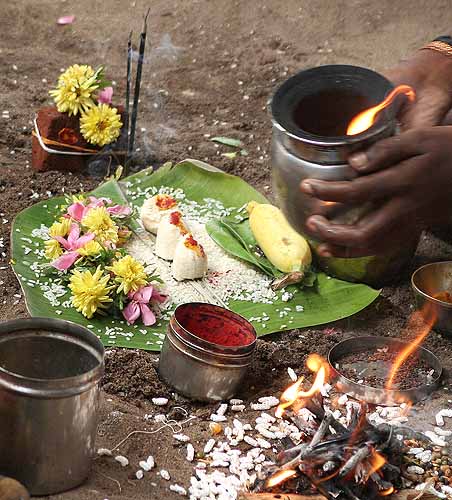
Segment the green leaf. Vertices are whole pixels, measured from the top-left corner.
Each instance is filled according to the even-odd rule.
[[[104,317],[98,316],[88,320],[71,307],[64,308],[61,304],[70,298],[69,293],[57,298],[53,306],[45,296],[52,275],[44,273],[44,267],[49,265],[42,255],[43,241],[32,235],[32,231],[44,224],[48,228],[59,214],[59,206],[65,203],[64,198],[54,198],[38,203],[18,214],[12,228],[12,250],[13,268],[21,284],[28,309],[31,315],[65,319],[87,326],[99,337],[106,346],[117,346],[159,351],[161,347],[168,322],[162,321],[150,328],[141,325],[129,326],[115,310],[118,317],[108,316]],[[379,292],[365,285],[353,284],[331,278],[322,273],[317,273],[317,286],[300,290],[292,286],[285,289],[294,296],[287,303],[280,299],[271,304],[236,301],[229,302],[230,309],[251,320],[259,335],[322,324],[347,317],[366,307],[378,296]],[[112,179],[96,189],[93,194],[110,198],[116,203],[124,203],[127,199],[134,208],[139,208],[150,191],[163,187],[182,188],[187,199],[203,204],[207,198],[219,200],[226,208],[238,208],[253,200],[262,203],[268,203],[265,197],[240,178],[223,173],[211,166],[197,160],[187,160],[174,166],[168,164],[155,171],[147,169],[118,182]],[[247,242],[250,236],[247,229],[246,214],[234,210],[231,216],[225,218],[223,225],[215,221],[209,221],[208,228],[214,240],[220,242],[222,238],[231,238],[230,229],[239,234],[240,240]],[[252,265],[264,266],[261,258],[251,256],[237,240],[235,246],[228,240],[228,251]],[[43,266],[42,276],[37,279],[30,266]],[[139,223],[132,221],[131,228],[138,231]],[[264,322],[255,320],[267,315],[269,319]],[[282,311],[286,311],[287,315],[280,316]],[[241,214],[242,220],[234,217]]]
[[[236,139],[225,137],[214,137],[210,139],[212,142],[216,142],[225,145],[237,148],[240,148],[242,145],[242,141]]]
[[[229,159],[235,159],[237,155],[237,152],[230,152],[228,153],[222,153],[221,155]]]
[[[219,220],[212,220],[207,223],[206,228],[209,235],[214,241],[217,244],[233,256],[250,263],[261,269],[267,276],[269,273],[268,269],[260,263],[258,259],[239,239],[234,237],[231,233],[228,225]]]

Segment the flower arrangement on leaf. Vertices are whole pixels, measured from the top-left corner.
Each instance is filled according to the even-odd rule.
[[[80,130],[83,137],[88,143],[102,147],[112,143],[119,137],[122,124],[120,115],[117,109],[111,106],[113,89],[105,79],[103,66],[95,71],[91,66],[74,64],[67,69],[59,76],[57,87],[49,92],[53,98],[59,112],[66,113],[70,116],[80,115]]]
[[[126,224],[131,212],[129,207],[112,203],[109,198],[83,197],[72,198],[71,203],[62,208],[61,216],[51,226],[48,231],[49,237],[45,242],[45,255],[53,269],[61,273],[71,292],[71,301],[75,309],[89,319],[96,314],[110,315],[114,317],[124,317],[130,325],[140,319],[144,325],[151,326],[157,321],[152,308],[158,304],[164,303],[167,297],[159,292],[158,285],[161,281],[156,275],[147,273],[143,265],[127,253],[123,246],[132,233]]]

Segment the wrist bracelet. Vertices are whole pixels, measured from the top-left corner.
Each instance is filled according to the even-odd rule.
[[[452,56],[452,37],[448,36],[440,36],[420,49],[422,50],[433,50],[443,54],[447,56]]]

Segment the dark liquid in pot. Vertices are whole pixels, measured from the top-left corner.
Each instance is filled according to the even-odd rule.
[[[346,89],[335,89],[333,90],[325,90],[305,97],[297,104],[293,116],[294,121],[299,128],[304,131],[314,135],[326,137],[337,137],[346,135],[347,126],[354,117],[363,110],[375,105],[370,99],[353,91]]]

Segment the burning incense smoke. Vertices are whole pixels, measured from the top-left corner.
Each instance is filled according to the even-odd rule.
[[[384,109],[393,103],[393,102],[398,95],[405,95],[411,103],[415,100],[415,92],[412,87],[405,85],[399,85],[389,93],[389,94],[382,102],[375,106],[363,111],[353,118],[349,124],[346,133],[348,135],[356,135],[370,128],[375,122],[379,113]]]

